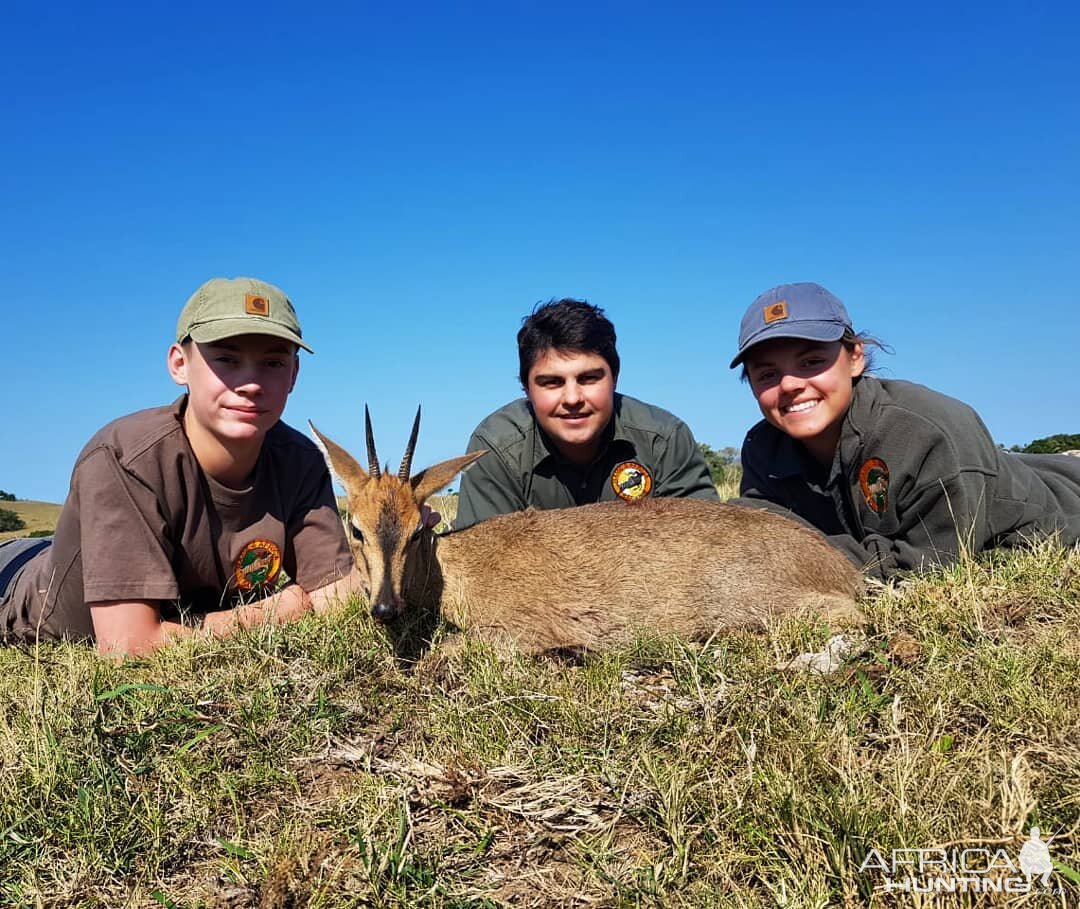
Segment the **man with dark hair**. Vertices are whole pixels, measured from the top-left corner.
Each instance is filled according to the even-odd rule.
[[[518,334],[519,376],[526,397],[508,404],[485,419],[470,436],[468,451],[489,451],[463,475],[455,528],[460,529],[499,514],[526,509],[562,508],[619,498],[631,501],[651,495],[719,499],[702,456],[688,427],[673,414],[614,391],[620,366],[614,326],[600,308],[579,300],[563,299],[540,305],[524,321]]]

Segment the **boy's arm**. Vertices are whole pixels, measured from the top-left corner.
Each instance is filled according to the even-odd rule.
[[[355,566],[348,575],[314,590],[309,593],[313,609],[316,614],[322,614],[343,604],[350,597],[354,595],[366,596],[368,584],[366,578]]]
[[[312,609],[312,599],[297,584],[290,584],[268,597],[230,609],[207,613],[201,617],[201,627],[192,627],[181,623],[163,620],[156,601],[102,601],[89,604],[98,650],[102,655],[123,656],[139,656],[151,653],[175,638],[188,636],[202,631],[216,637],[227,637],[241,630],[268,623],[283,624],[296,621]]]

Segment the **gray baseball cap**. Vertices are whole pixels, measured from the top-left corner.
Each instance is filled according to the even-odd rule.
[[[255,278],[240,277],[232,279],[214,278],[201,285],[189,299],[181,312],[177,325],[176,342],[181,343],[188,338],[200,343],[210,342],[247,334],[257,334],[283,338],[312,353],[311,348],[303,341],[300,325],[291,302],[282,290],[275,286]]]
[[[825,288],[815,283],[805,282],[777,286],[758,296],[747,310],[741,322],[738,351],[729,368],[734,368],[742,362],[749,348],[763,341],[779,338],[795,338],[826,342],[840,339],[846,330],[853,331],[851,320],[842,302]]]

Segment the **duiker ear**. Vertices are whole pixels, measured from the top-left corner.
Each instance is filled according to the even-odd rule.
[[[309,426],[314,434],[326,460],[332,474],[336,476],[347,491],[352,492],[360,487],[369,480],[369,476],[355,459],[342,448],[319,432],[310,420]]]
[[[437,491],[449,484],[452,479],[460,472],[487,453],[487,449],[475,452],[441,462],[428,468],[412,477],[409,481],[417,504],[421,504]]]

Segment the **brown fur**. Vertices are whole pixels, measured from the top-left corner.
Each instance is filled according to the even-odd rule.
[[[354,545],[358,566],[369,574],[373,615],[385,621],[411,610],[437,609],[453,624],[496,641],[511,642],[524,651],[596,648],[629,641],[640,630],[702,640],[720,629],[754,625],[782,613],[805,609],[842,620],[858,620],[856,600],[862,590],[862,577],[846,558],[815,532],[781,516],[759,510],[692,499],[650,498],[637,503],[609,502],[568,509],[520,512],[501,516],[440,537],[426,530],[410,540],[421,519],[420,505],[484,452],[475,453],[438,464],[404,482],[396,477],[371,478],[354,459],[312,427],[325,448],[332,469],[346,486],[351,519],[364,538]],[[396,516],[397,537],[386,537],[391,515]]]

